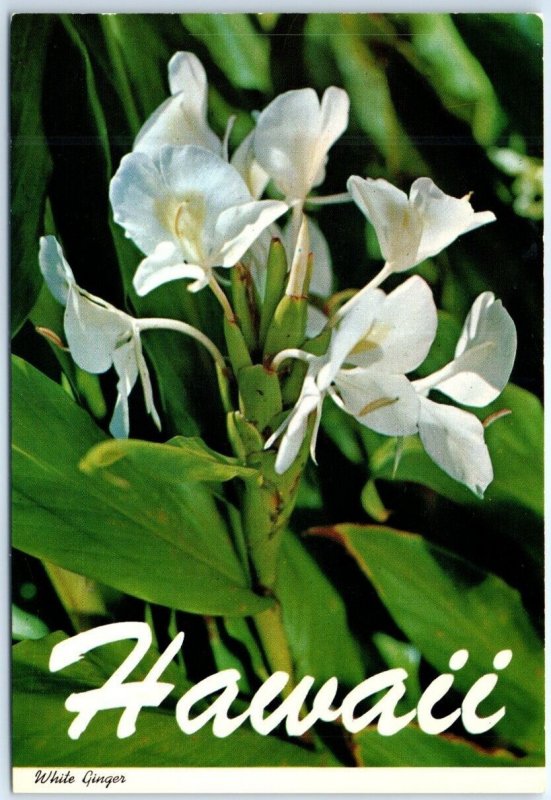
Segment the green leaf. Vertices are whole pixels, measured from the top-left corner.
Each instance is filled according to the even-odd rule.
[[[359,646],[348,627],[345,607],[341,597],[303,546],[293,535],[287,534],[283,539],[278,565],[278,575],[276,585],[276,594],[281,602],[284,622],[298,676],[312,675],[318,684],[335,675],[344,685],[353,686],[364,680],[364,668]]]
[[[36,616],[20,608],[16,605],[12,603],[12,629],[11,633],[13,638],[17,640],[34,639],[39,639],[48,634],[49,630],[45,623]]]
[[[374,480],[369,480],[365,485],[361,494],[361,502],[364,509],[375,521],[383,523],[388,519],[391,513],[384,505],[377,490],[376,485]]]
[[[84,457],[80,463],[80,468],[88,474],[99,474],[112,483],[128,478],[129,473],[139,480],[156,479],[166,484],[177,486],[185,482],[210,481],[226,481],[235,477],[250,478],[257,474],[254,469],[239,465],[237,459],[225,456],[212,450],[200,438],[178,436],[163,445],[139,440],[108,440],[92,448]],[[119,475],[121,466],[126,476],[124,479]]]
[[[139,473],[123,462],[110,482],[107,475],[88,475],[77,467],[88,450],[106,439],[84,411],[75,405],[62,389],[22,360],[14,358],[12,376],[13,418],[12,482],[13,486],[13,545],[21,550],[145,600],[184,610],[208,614],[252,614],[269,606],[271,601],[256,595],[247,588],[247,580],[235,553],[228,531],[211,492],[200,483],[170,484]]]
[[[51,170],[51,162],[43,131],[40,112],[42,79],[50,21],[48,15],[30,14],[17,14],[12,18],[10,55],[11,61],[11,197],[10,218],[11,240],[11,330],[14,335],[24,322],[36,301],[42,282],[38,266],[38,239],[42,232],[43,218],[48,178]]]
[[[329,536],[340,543],[354,559],[371,582],[397,624],[430,663],[441,673],[448,672],[448,660],[455,651],[466,648],[470,654],[466,666],[456,673],[455,686],[465,693],[482,674],[492,672],[493,657],[501,650],[510,649],[514,653],[511,663],[499,676],[498,685],[483,708],[497,709],[504,705],[507,712],[494,731],[506,740],[529,751],[540,751],[542,747],[543,721],[543,684],[544,670],[542,645],[531,624],[518,593],[494,575],[483,571],[449,551],[429,543],[421,536],[382,527],[340,525],[326,529],[315,529],[315,533]]]
[[[52,766],[131,767],[316,766],[339,765],[328,751],[316,753],[272,736],[261,736],[244,725],[227,738],[215,738],[208,726],[191,735],[184,734],[177,725],[173,710],[142,709],[137,720],[137,732],[126,739],[117,739],[116,728],[122,712],[118,709],[99,712],[78,740],[71,740],[66,733],[74,715],[64,709],[65,700],[71,693],[99,688],[114,671],[129,651],[127,643],[118,643],[93,650],[79,662],[58,673],[50,673],[48,669],[49,656],[54,645],[66,637],[58,632],[39,642],[24,642],[13,648],[13,766]],[[193,685],[182,678],[174,663],[170,664],[161,679],[174,684],[176,688],[166,703],[172,705]],[[142,680],[159,655],[150,651],[132,674],[132,680]]]
[[[256,30],[248,16],[244,14],[194,14],[181,14],[183,25],[195,38],[206,46],[213,60],[234,85],[246,89],[256,89],[264,93],[271,92],[270,51],[269,38]]]
[[[540,401],[532,394],[510,383],[497,400],[486,408],[472,410],[482,419],[487,418],[499,410],[508,409],[511,414],[492,423],[486,430],[485,436],[494,468],[494,479],[488,488],[482,501],[466,488],[449,477],[428,457],[418,437],[406,437],[403,452],[394,477],[395,441],[391,439],[386,441],[369,456],[373,478],[380,478],[411,481],[426,485],[449,499],[465,504],[479,506],[496,502],[511,502],[527,508],[539,515],[543,515],[543,412]]]
[[[527,759],[521,759],[502,749],[487,751],[455,736],[449,735],[428,735],[412,724],[391,737],[383,737],[374,729],[366,729],[354,738],[358,748],[356,752],[362,766],[393,767],[471,767],[527,766]]]
[[[479,62],[466,46],[449,15],[445,14],[407,14],[411,36],[411,44],[415,57],[414,65],[425,75],[449,112],[470,124],[474,139],[485,147],[493,144],[504,126],[505,119],[490,81]]]

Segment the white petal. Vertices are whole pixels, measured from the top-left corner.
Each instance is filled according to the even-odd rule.
[[[385,293],[379,289],[374,289],[366,292],[357,303],[342,318],[333,333],[325,360],[325,365],[320,369],[317,380],[320,390],[325,390],[331,383],[333,379],[342,366],[348,359],[349,355],[354,348],[367,334],[372,325],[377,313],[385,299]]]
[[[197,115],[205,115],[207,110],[207,98],[208,88],[206,72],[199,58],[192,52],[179,51],[172,56],[168,64],[168,76],[170,91],[173,96],[181,92],[186,92],[189,107],[194,109]]]
[[[307,375],[299,401],[291,413],[286,429],[281,441],[275,463],[275,470],[277,474],[282,474],[294,463],[307,432],[308,418],[311,412],[318,408],[321,404],[323,399],[321,394],[316,389],[312,379]]]
[[[493,293],[485,292],[476,299],[467,318],[456,349],[456,357],[452,363],[442,371],[445,377],[433,386],[461,404],[478,407],[483,407],[497,398],[509,380],[516,353],[517,338],[514,322],[500,301],[495,300]]]
[[[152,158],[156,158],[162,145],[183,146],[189,144],[201,145],[221,156],[222,146],[219,139],[210,128],[207,122],[207,94],[208,90],[206,74],[201,62],[193,53],[177,52],[171,59],[168,66],[169,82],[172,97],[167,99],[149,118],[136,137],[133,150],[148,153]]]
[[[333,290],[333,279],[332,260],[327,240],[316,222],[309,218],[308,221],[310,244],[310,249],[313,255],[313,264],[312,275],[310,285],[310,292],[323,297],[329,297]]]
[[[146,410],[152,417],[155,425],[160,431],[161,425],[159,415],[154,404],[153,393],[148,368],[142,351],[141,342],[138,334],[136,334],[135,343],[137,365],[142,385]]]
[[[422,233],[420,221],[412,211],[406,194],[383,179],[363,179],[358,176],[351,176],[347,183],[347,188],[356,204],[374,227],[382,254],[386,261],[391,263],[394,271],[402,271],[411,267],[416,263],[417,253]]]
[[[110,197],[115,221],[124,228],[127,236],[132,239],[144,254],[149,255],[161,241],[175,240],[174,221],[177,205],[157,166],[147,154],[136,152],[124,156],[118,169],[110,184]]]
[[[167,282],[180,279],[202,280],[206,273],[205,269],[198,265],[182,263],[180,250],[171,242],[161,242],[151,255],[142,260],[133,278],[133,285],[138,295],[143,296]]]
[[[437,325],[437,312],[431,289],[425,281],[418,276],[412,276],[384,298],[375,314],[367,335],[358,342],[347,360],[351,363],[366,367],[378,362],[378,367],[388,373],[405,374],[417,368],[425,359],[436,335]]]
[[[454,407],[435,403],[425,398],[420,398],[420,407],[419,430],[421,440],[426,451],[435,463],[454,479],[466,485],[480,498],[493,478],[493,470],[488,450],[484,440],[484,429],[481,422],[472,414]]]
[[[101,373],[109,369],[113,361],[113,353],[118,344],[130,336],[132,331],[130,318],[125,314],[109,306],[98,299],[84,293],[76,286],[69,291],[64,320],[65,333],[72,357],[78,366],[91,373]]]
[[[148,119],[137,134],[132,151],[145,153],[154,159],[158,156],[160,149],[166,145],[174,146],[197,145],[204,147],[218,155],[222,156],[222,143],[209,126],[205,117],[199,115],[193,107],[189,107],[187,94],[183,92],[164,101]]]
[[[379,373],[374,369],[356,368],[339,372],[335,379],[335,384],[338,389],[346,411],[357,419],[363,425],[381,434],[392,436],[406,436],[416,433],[419,413],[419,398],[409,381],[402,375],[388,375]]]
[[[413,206],[421,216],[423,223],[423,232],[415,263],[419,263],[423,260],[440,252],[459,236],[464,233],[496,219],[492,212],[483,212],[475,213],[467,197],[459,199],[447,195],[443,192],[428,178],[420,178],[413,183],[410,192],[410,199]]]
[[[254,129],[245,138],[234,152],[230,162],[239,173],[245,182],[252,196],[257,199],[262,195],[269,180],[269,176],[255,158],[253,145],[254,139]]]
[[[313,89],[292,90],[276,97],[258,117],[254,138],[254,148],[256,159],[273,180],[278,188],[288,199],[304,199],[313,185],[323,177],[322,170],[329,148],[345,129],[348,121],[347,95],[343,91],[331,86],[326,92],[321,105]]]
[[[114,438],[127,438],[129,434],[129,416],[128,397],[137,380],[138,370],[136,359],[135,341],[132,339],[115,350],[113,354],[113,363],[119,379],[117,385],[118,394],[109,429]]]
[[[70,287],[75,285],[75,280],[72,271],[65,258],[61,247],[54,236],[49,235],[40,238],[39,255],[39,263],[41,272],[51,293],[62,305],[66,305],[67,297]]]
[[[307,317],[306,334],[308,338],[313,338],[320,334],[327,324],[328,320],[327,316],[322,311],[310,303],[307,308]]]
[[[212,250],[209,256],[212,266],[221,266],[230,267],[235,264],[264,230],[287,210],[287,205],[280,201],[263,200],[265,201],[251,201],[225,209],[219,216],[215,225],[212,244]]]

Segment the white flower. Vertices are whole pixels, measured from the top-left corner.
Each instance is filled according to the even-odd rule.
[[[493,477],[492,463],[484,440],[484,426],[474,415],[449,405],[438,404],[428,399],[429,391],[436,389],[461,404],[473,407],[484,407],[497,398],[509,380],[515,357],[517,340],[515,325],[509,314],[491,292],[483,292],[475,301],[468,315],[456,347],[455,356],[450,363],[431,375],[413,382],[420,399],[419,434],[426,452],[443,470],[481,497]]]
[[[181,146],[192,144],[203,146],[222,157],[222,143],[209,126],[207,120],[207,96],[208,90],[206,73],[199,59],[191,52],[177,52],[170,60],[168,66],[169,85],[172,96],[161,104],[143,126],[137,135],[133,147],[133,151],[146,153],[152,158],[156,158],[163,145]]]
[[[76,364],[82,369],[92,373],[103,373],[113,365],[118,376],[117,390],[118,394],[110,427],[111,434],[117,438],[126,438],[129,432],[129,420],[128,397],[139,376],[143,387],[146,408],[159,429],[160,422],[153,400],[151,384],[147,367],[143,354],[137,321],[133,318],[97,297],[85,291],[79,287],[58,243],[53,235],[40,238],[39,262],[41,271],[52,294],[65,308],[64,327],[70,352]]]
[[[253,143],[255,159],[270,177],[289,203],[304,201],[312,187],[319,185],[324,179],[328,151],[345,130],[348,123],[349,100],[345,90],[330,86],[324,93],[321,104],[314,90],[310,88],[289,91],[276,97],[258,116]]]
[[[388,271],[399,272],[407,270],[441,251],[462,234],[495,220],[495,215],[489,211],[475,213],[467,197],[459,199],[446,195],[428,178],[419,178],[412,184],[409,196],[383,179],[363,179],[358,176],[350,176],[347,187],[357,205],[374,227],[382,254],[387,263]]]
[[[340,322],[334,332],[326,356],[315,357],[300,351],[287,351],[288,355],[308,360],[308,370],[298,402],[287,419],[266,443],[267,448],[283,433],[275,465],[277,473],[284,473],[293,462],[306,434],[308,416],[316,410],[316,424],[311,444],[311,454],[314,459],[317,429],[324,397],[328,393],[338,405],[364,425],[386,435],[408,435],[417,432],[419,397],[405,374],[417,368],[425,358],[435,336],[437,321],[436,310],[430,289],[421,278],[414,276],[388,295],[378,288],[366,293],[361,300]],[[273,362],[280,363],[287,356],[284,350]]]
[[[138,294],[144,295],[166,282],[181,278],[191,278],[195,282],[189,287],[193,292],[201,289],[210,281],[213,267],[233,267],[263,230],[288,209],[281,201],[254,201],[244,182],[235,169],[221,158],[201,147],[191,145],[178,148],[163,146],[155,162],[145,153],[135,152],[124,157],[110,187],[110,196],[115,219],[146,256],[139,266],[134,278],[134,285]]]

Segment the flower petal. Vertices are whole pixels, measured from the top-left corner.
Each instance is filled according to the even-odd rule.
[[[124,156],[118,169],[110,184],[110,197],[115,221],[124,228],[127,236],[132,239],[142,252],[148,256],[160,242],[168,240],[176,241],[173,223],[177,205],[157,166],[146,153],[135,152]]]
[[[180,250],[171,242],[161,242],[151,255],[142,260],[133,278],[133,286],[139,296],[143,296],[167,282],[180,279],[204,280],[207,271],[199,265],[182,263]]]
[[[285,92],[274,99],[259,115],[254,136],[254,149],[256,159],[287,199],[304,199],[312,187],[323,180],[323,167],[329,148],[345,129],[348,122],[348,98],[343,90],[331,87],[325,93],[321,106],[314,89],[309,88]]]
[[[402,271],[410,268],[415,264],[422,231],[420,221],[415,214],[412,214],[407,195],[384,179],[363,179],[358,176],[351,176],[347,183],[347,188],[356,204],[374,227],[382,254],[386,261],[390,263],[395,271]]]
[[[410,192],[410,201],[421,217],[423,222],[423,231],[415,263],[419,263],[425,259],[439,253],[459,236],[464,233],[495,220],[495,215],[489,211],[475,213],[467,197],[459,199],[447,195],[436,186],[431,179],[425,177],[417,180],[413,183]]]
[[[376,363],[386,373],[405,374],[415,369],[424,361],[435,338],[437,327],[437,312],[431,289],[425,281],[418,276],[412,276],[384,298],[374,315],[372,323],[365,337],[358,341],[347,359],[350,363],[366,367]]]
[[[235,264],[265,229],[280,216],[287,211],[287,205],[280,201],[262,200],[264,201],[252,201],[233,206],[222,211],[215,223],[210,260],[212,266],[219,266],[230,267]]]
[[[374,289],[366,292],[357,303],[341,319],[331,338],[327,354],[324,358],[325,363],[319,371],[317,381],[318,386],[322,391],[327,389],[357,343],[365,337],[372,325],[377,313],[386,298],[383,291],[379,289]]]
[[[493,470],[489,453],[484,440],[484,429],[481,422],[472,414],[452,406],[439,404],[425,398],[420,398],[419,432],[422,443],[427,453],[436,464],[453,478],[469,487],[477,496],[482,497],[485,490],[493,478]]]
[[[207,122],[207,94],[208,90],[206,73],[200,61],[192,52],[177,52],[171,59],[168,66],[169,83],[172,96],[161,104],[142,127],[135,140],[133,150],[148,153],[152,158],[156,158],[162,145],[183,146],[189,144],[200,145],[213,151],[218,155],[222,155],[222,145],[219,139],[210,128]]]
[[[113,362],[113,352],[119,343],[131,336],[132,330],[130,317],[122,312],[85,293],[76,286],[68,293],[64,322],[65,333],[72,357],[78,366],[91,373],[102,373],[108,370]]]
[[[339,391],[345,411],[353,416],[363,425],[379,433],[390,436],[407,436],[418,432],[419,397],[406,377],[402,375],[389,375],[378,372],[374,369],[353,368],[355,369],[340,371],[335,379],[335,384]]]
[[[269,180],[269,176],[256,159],[254,155],[254,129],[245,138],[237,148],[233,154],[230,162],[239,173],[245,182],[252,196],[256,199],[260,198],[264,191]]]
[[[110,432],[116,438],[127,438],[129,434],[129,416],[128,397],[135,384],[138,377],[138,368],[136,356],[136,344],[134,338],[119,347],[113,353],[113,364],[119,378],[117,385],[118,395],[110,425]]]
[[[304,382],[300,398],[289,417],[285,432],[281,440],[275,464],[275,470],[277,474],[283,474],[292,464],[296,458],[307,433],[308,417],[314,410],[319,408],[323,400],[323,396],[319,392],[312,377],[307,375]]]
[[[461,404],[478,407],[487,405],[497,398],[509,380],[516,354],[517,338],[514,322],[500,301],[495,299],[493,293],[485,292],[476,299],[467,318],[456,349],[456,357],[450,365],[441,371],[446,376],[433,386]]]
[[[39,263],[41,272],[51,293],[62,305],[66,305],[68,293],[71,286],[75,285],[74,275],[65,258],[61,247],[54,236],[50,235],[40,238],[39,253]]]
[[[332,260],[327,241],[318,224],[310,216],[302,215],[308,221],[309,250],[313,255],[313,267],[309,290],[313,294],[323,297],[328,297],[332,294],[333,282]],[[292,249],[293,226],[290,221],[283,230],[283,242],[285,246],[289,262],[292,260]]]

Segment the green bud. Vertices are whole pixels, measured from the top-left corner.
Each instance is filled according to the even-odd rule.
[[[250,271],[242,263],[238,263],[230,270],[232,291],[233,305],[245,341],[250,352],[255,351],[257,344],[258,310],[256,292]]]
[[[306,297],[298,297],[285,295],[278,304],[268,331],[264,348],[264,359],[270,359],[284,349],[298,347],[304,342],[307,319],[307,308],[308,302]]]
[[[287,277],[288,266],[285,249],[282,243],[278,238],[274,238],[271,243],[267,263],[267,270],[265,296],[262,304],[261,313],[259,339],[260,346],[264,343],[268,330],[276,309],[284,293]]]
[[[252,365],[251,357],[243,334],[236,320],[230,321],[225,315],[223,323],[225,339],[231,364],[235,375],[238,376],[240,369]]]
[[[264,442],[259,432],[255,426],[246,420],[241,412],[232,412],[227,415],[227,426],[228,436],[233,448],[235,455],[245,463],[252,465],[253,461],[257,463],[264,449]]]
[[[273,417],[282,411],[282,402],[279,382],[276,372],[268,369],[260,364],[243,368],[239,372],[238,380],[240,403],[240,408],[247,420],[255,424],[259,431],[263,431]]]

